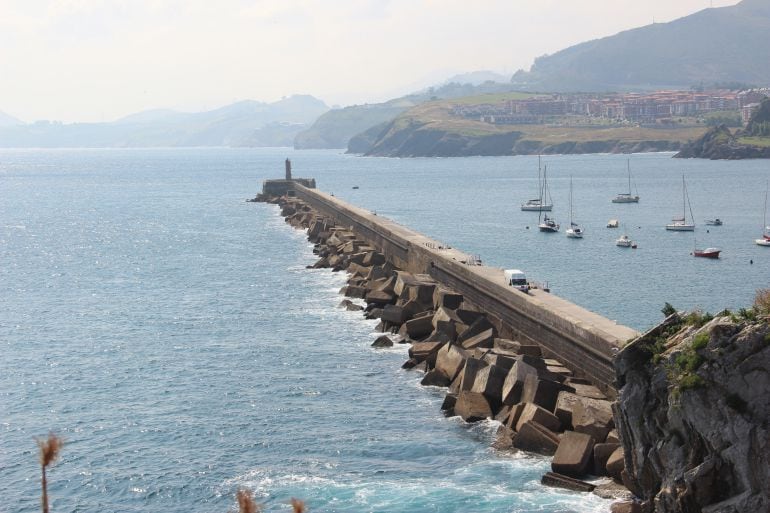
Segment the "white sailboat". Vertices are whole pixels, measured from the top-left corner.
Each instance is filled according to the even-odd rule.
[[[638,190],[636,195],[632,194],[631,185],[630,160],[630,158],[627,162],[628,176],[628,193],[620,193],[614,198],[612,200],[613,203],[638,203],[640,198],[639,199]]]
[[[665,229],[671,231],[694,231],[695,229],[694,218],[688,196],[686,186],[684,175],[682,176],[683,190],[683,214],[681,218],[674,218],[671,223],[665,225]],[[688,222],[686,216],[687,208],[689,208],[691,222]]]
[[[521,211],[536,211],[538,212],[551,211],[553,207],[552,203],[550,200],[550,194],[547,185],[547,168],[541,172],[541,163],[540,156],[538,156],[538,193],[540,197],[528,200],[525,203],[521,204]]]
[[[570,227],[565,231],[567,238],[583,238],[584,232],[581,226],[573,221],[573,192],[572,177],[570,177],[570,194],[569,198],[570,218]]]
[[[765,202],[764,207],[762,229],[763,233],[761,238],[755,239],[755,243],[761,246],[770,247],[770,226],[767,225],[767,209],[768,191],[768,187],[766,186]]]

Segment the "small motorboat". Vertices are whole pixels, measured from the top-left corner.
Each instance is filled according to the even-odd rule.
[[[616,219],[610,219],[606,225],[607,228],[618,228],[619,226],[619,221]]]
[[[721,226],[723,225],[723,221],[718,218],[714,218],[716,219],[710,219],[705,221],[705,224],[711,226]]]
[[[623,247],[631,247],[636,244],[627,236],[629,235],[624,234],[619,238],[615,241],[616,246]]]
[[[692,255],[696,257],[709,258],[714,259],[718,259],[721,252],[721,249],[710,247],[703,249],[694,249]]]
[[[755,243],[758,245],[768,247],[770,247],[770,239],[764,237],[760,239],[755,239]]]

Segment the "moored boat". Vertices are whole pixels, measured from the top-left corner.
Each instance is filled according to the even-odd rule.
[[[547,168],[543,169],[541,174],[540,155],[538,158],[538,191],[539,197],[537,198],[527,200],[526,202],[521,204],[521,211],[532,211],[541,212],[552,211],[553,205],[550,201],[550,193],[547,184]]]
[[[627,164],[628,172],[628,192],[621,193],[617,194],[615,198],[611,199],[613,203],[638,203],[640,198],[637,190],[637,194],[632,194],[631,185],[630,159]]]
[[[573,221],[573,201],[572,189],[573,191],[572,177],[570,177],[570,194],[569,198],[570,214],[570,226],[565,232],[566,236],[570,238],[583,239],[584,231],[581,226]]]
[[[615,241],[616,246],[623,247],[630,247],[634,244],[632,240],[627,236],[629,235],[624,234],[619,238]]]
[[[674,218],[671,223],[665,225],[666,230],[671,231],[695,231],[694,217],[692,214],[692,210],[687,192],[685,179],[683,174],[682,178],[683,188],[682,187],[683,195],[683,214],[681,218]],[[693,221],[688,223],[686,213],[689,206],[690,216]]]
[[[710,219],[705,221],[705,224],[711,226],[721,226],[723,225],[723,221],[718,218],[714,218],[716,219]]]
[[[720,252],[721,254],[721,249],[717,248],[710,247],[703,249],[694,249],[693,256],[698,257],[708,258],[715,259],[719,258]]]
[[[768,187],[766,184],[766,190],[762,225],[763,227],[762,234],[762,238],[758,239],[755,239],[755,244],[766,247],[770,247],[770,226],[767,226],[767,213],[768,191]]]

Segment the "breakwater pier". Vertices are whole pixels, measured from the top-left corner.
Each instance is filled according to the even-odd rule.
[[[395,267],[414,274],[427,274],[441,284],[462,295],[464,299],[486,313],[502,335],[540,345],[546,354],[560,360],[577,376],[585,378],[610,395],[614,395],[614,383],[615,375],[612,363],[614,356],[626,342],[638,336],[638,332],[543,290],[535,289],[525,294],[507,285],[503,270],[476,264],[473,257],[362,208],[352,205],[312,187],[303,186],[307,179],[301,181],[265,181],[263,193],[276,197],[287,193],[309,206],[329,222],[333,220],[339,226],[347,228],[381,254]]]
[[[381,216],[317,190],[313,179],[292,180],[288,162],[286,180],[265,180],[262,193],[253,200],[278,204],[289,225],[306,230],[319,260],[310,267],[349,272],[348,284],[339,293],[366,302],[365,306],[346,298],[339,306],[360,311],[369,319],[380,319],[378,330],[384,333],[371,345],[378,347],[410,343],[409,358],[402,367],[424,372],[421,384],[448,388],[442,409],[446,415],[457,415],[468,423],[491,418],[501,422],[494,447],[501,450],[524,450],[553,456],[552,470],[542,477],[543,484],[581,491],[594,491],[609,497],[629,497],[621,483],[625,463],[624,450],[616,432],[612,404],[617,394],[613,361],[618,351],[640,333],[538,288],[524,292],[508,284],[504,270],[482,265],[478,259]],[[596,491],[596,485],[579,480],[587,475],[610,476],[615,480]]]

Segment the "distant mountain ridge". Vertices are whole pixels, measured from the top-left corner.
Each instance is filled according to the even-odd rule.
[[[281,146],[291,142],[296,134],[329,109],[321,100],[308,95],[294,95],[272,103],[266,103],[249,100],[239,102],[206,112],[188,113],[162,109],[140,112],[109,123],[77,123],[69,124],[42,122],[17,126],[8,125],[0,126],[0,147],[101,147],[250,146]]]
[[[348,148],[352,153],[359,150],[349,148],[349,143],[355,138],[353,144],[355,149],[373,138],[372,131],[377,131],[376,127],[387,124],[405,111],[430,100],[460,97],[481,94],[506,92],[513,88],[511,84],[495,82],[486,79],[494,76],[491,72],[481,71],[457,75],[442,85],[429,88],[382,103],[349,106],[341,109],[333,109],[318,118],[312,126],[296,135],[294,142],[295,149],[335,149]],[[454,80],[468,80],[468,82],[459,82]]]
[[[589,91],[632,90],[667,88],[687,88],[702,83],[734,81],[758,85],[770,85],[770,0],[744,0],[735,6],[706,9],[668,23],[654,24],[622,32],[613,36],[582,43],[537,59],[529,72],[519,71],[512,77],[512,83],[523,90],[558,91]]]
[[[5,113],[0,110],[0,127],[13,126],[23,124],[23,122],[16,118]]]

